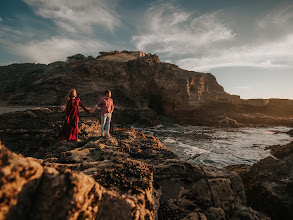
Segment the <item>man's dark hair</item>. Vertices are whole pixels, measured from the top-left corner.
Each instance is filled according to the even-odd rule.
[[[108,90],[105,90],[105,95],[106,95],[110,92],[112,91]]]

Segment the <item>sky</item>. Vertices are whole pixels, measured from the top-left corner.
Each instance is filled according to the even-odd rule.
[[[0,0],[0,65],[8,65],[14,63],[49,63],[57,61],[64,61],[69,56],[79,53],[89,56],[98,56],[100,51],[112,51],[116,50],[141,51],[158,55],[161,61],[175,64],[184,69],[213,74],[228,93],[238,95],[243,99],[260,98],[280,98],[293,99],[293,0],[157,0]]]

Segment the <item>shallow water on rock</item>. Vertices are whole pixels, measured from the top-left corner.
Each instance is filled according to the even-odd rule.
[[[159,125],[159,126],[148,128],[135,128],[144,133],[154,136],[161,140],[165,145],[176,153],[179,157],[195,164],[201,164],[210,165],[218,167],[224,167],[229,165],[242,164],[246,164],[251,165],[266,157],[271,155],[268,147],[272,145],[286,144],[292,141],[293,138],[283,132],[291,131],[291,128],[285,127],[253,128],[215,128],[196,126],[185,126],[175,125],[169,126]]]
[[[0,106],[0,114],[14,112],[20,111],[24,111],[30,109],[32,109],[38,106]]]

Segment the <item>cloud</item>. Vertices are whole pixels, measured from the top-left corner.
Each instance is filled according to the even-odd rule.
[[[151,6],[146,12],[145,17],[146,22],[142,27],[139,34],[131,38],[137,49],[145,51],[159,54],[162,60],[174,60],[177,65],[185,69],[197,71],[210,71],[213,69],[221,67],[245,67],[276,68],[293,67],[291,61],[293,58],[293,31],[289,27],[293,20],[293,4],[280,6],[269,11],[262,12],[262,14],[251,14],[251,17],[258,18],[243,22],[243,13],[240,8],[224,9],[208,13],[192,13],[177,7],[169,3]],[[280,22],[285,26],[279,26]]]
[[[293,18],[293,5],[292,3],[290,4],[282,5],[276,8],[265,14],[261,20],[257,22],[257,23],[260,28],[270,28],[273,26],[271,25],[277,26],[279,27],[283,25],[287,25],[291,23]]]
[[[111,46],[104,42],[85,38],[75,40],[73,39],[58,37],[53,37],[46,40],[40,41],[35,40],[28,42],[24,43],[17,43],[9,41],[0,41],[0,42],[5,44],[9,49],[12,53],[16,54],[25,58],[30,62],[43,63],[47,64],[59,60],[65,60],[67,56],[73,55],[79,53],[86,55],[92,55],[96,54],[100,51],[104,50],[111,47]]]
[[[289,51],[293,51],[293,35],[289,36],[284,39],[274,42],[264,43],[263,45],[253,46],[247,46],[230,48],[225,50],[213,50],[213,53],[202,57],[181,59],[177,60],[176,64],[183,68],[191,70],[202,71],[210,71],[215,68],[224,67],[230,67],[241,66],[267,68],[285,68],[293,66],[290,60],[293,60],[293,54]]]
[[[61,29],[70,32],[79,32],[81,31],[89,33],[93,31],[94,26],[100,26],[105,28],[111,31],[120,24],[119,16],[117,14],[114,9],[116,0],[75,0],[22,0],[26,3],[33,8],[34,12],[44,18],[52,19]]]
[[[4,21],[3,20],[0,16],[0,22]]]
[[[256,67],[273,69],[274,68],[284,68],[293,67],[292,61],[293,59],[293,55],[291,51],[293,50],[293,33],[287,36],[287,35],[273,41],[265,41],[261,44],[249,44],[240,46],[236,45],[236,46],[224,49],[222,48],[215,48],[209,51],[209,53],[204,56],[190,58],[178,59],[176,63],[178,65],[182,68],[199,71],[210,71],[215,68],[224,67],[238,67],[236,66],[245,67]]]
[[[6,25],[0,24],[0,41],[1,39],[3,43],[5,41],[9,42],[16,41],[14,42],[20,41],[24,39],[32,37],[30,32],[22,31],[16,29],[12,27]]]
[[[56,23],[59,29],[50,22],[43,21],[39,23],[33,22],[32,24],[30,19],[21,19],[23,26],[16,28],[12,26],[8,26],[0,22],[0,41],[1,47],[9,53],[19,57],[23,57],[26,62],[50,63],[59,60],[64,60],[69,56],[79,53],[86,55],[97,55],[99,51],[106,51],[120,48],[112,44],[99,39],[96,34],[101,32],[100,28],[111,31],[119,25],[119,17],[114,9],[116,0],[85,0],[81,1],[77,0],[22,0],[26,3],[33,9],[36,14],[49,19]],[[20,16],[17,18],[24,18]]]
[[[140,34],[133,36],[132,41],[138,50],[149,51],[156,53],[160,53],[169,56],[176,54],[184,54],[193,53],[197,50],[202,49],[207,49],[220,42],[233,39],[234,35],[233,31],[217,20],[217,12],[204,14],[197,17],[191,13],[185,11],[170,4],[162,4],[160,5],[154,5],[146,11],[145,18],[146,23],[141,28]]]

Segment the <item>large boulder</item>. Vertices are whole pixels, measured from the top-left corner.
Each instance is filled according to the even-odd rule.
[[[293,162],[292,143],[282,146],[272,146],[272,154],[276,157],[268,157],[260,161],[252,166],[246,174],[245,172],[242,178],[244,183],[248,204],[256,210],[262,211],[270,215],[272,219],[293,219]]]

